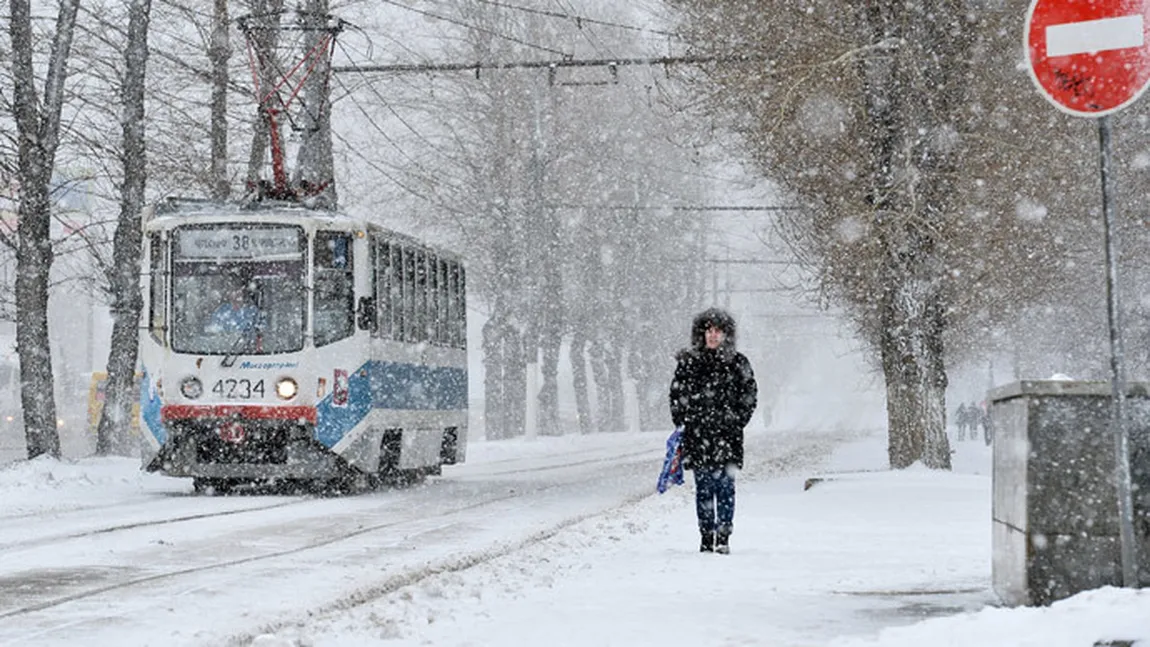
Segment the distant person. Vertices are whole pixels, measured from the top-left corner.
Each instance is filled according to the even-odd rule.
[[[976,408],[976,414],[978,417],[978,422],[982,428],[984,441],[987,446],[991,445],[993,440],[993,429],[992,420],[988,410],[985,406],[985,400],[984,403]],[[972,434],[972,440],[975,438]]]
[[[980,426],[985,432],[986,423],[988,416],[983,403],[972,402],[968,405],[969,433],[969,439],[973,441],[978,438],[978,433]]]
[[[735,349],[736,328],[734,319],[725,311],[713,308],[700,313],[693,321],[690,346],[676,354],[677,364],[669,395],[673,425],[683,428],[681,440],[683,468],[694,472],[698,526],[701,534],[700,552],[729,553],[729,538],[732,533],[735,504],[735,474],[744,464],[744,429],[753,416],[757,403],[757,387],[752,368],[747,358]]]
[[[249,333],[254,331],[257,325],[259,312],[256,306],[246,301],[242,290],[237,289],[229,291],[227,300],[214,311],[204,331],[211,333]]]
[[[968,410],[965,403],[960,403],[960,404],[955,413],[955,421],[958,432],[957,439],[959,441],[963,441],[965,437],[969,418],[968,415]]]

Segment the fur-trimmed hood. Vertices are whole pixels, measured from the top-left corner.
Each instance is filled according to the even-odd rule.
[[[691,348],[696,351],[705,348],[705,333],[708,328],[713,325],[724,332],[724,340],[720,349],[730,352],[736,351],[736,324],[734,318],[724,310],[717,308],[710,308],[700,313],[694,318],[691,331]]]

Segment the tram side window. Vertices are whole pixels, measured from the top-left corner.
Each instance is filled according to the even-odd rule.
[[[419,260],[414,249],[404,249],[404,341],[416,341],[416,330],[419,326],[416,321],[415,314],[416,301],[415,288],[415,265]]]
[[[450,324],[452,329],[451,335],[452,345],[458,348],[466,348],[466,284],[464,267],[454,262],[451,267],[451,295],[452,315]]]
[[[391,271],[392,279],[390,304],[393,312],[392,339],[404,340],[406,321],[405,294],[407,294],[404,273],[404,259],[406,255],[402,247],[395,245],[392,249],[392,258]]]
[[[354,282],[352,248],[352,239],[350,234],[339,232],[317,232],[314,245],[313,337],[317,347],[329,344],[352,335],[354,331]]]
[[[425,338],[433,344],[440,344],[439,328],[438,297],[439,288],[438,271],[438,259],[434,254],[428,253],[426,257],[427,291],[425,324],[426,330]]]
[[[456,290],[455,273],[458,265],[454,262],[448,262],[445,271],[445,294],[446,298],[445,331],[445,341],[448,346],[453,347],[458,346],[455,336],[455,331],[454,320],[456,316],[455,291]]]
[[[391,320],[392,312],[391,300],[392,280],[392,248],[389,243],[383,242],[378,245],[376,255],[376,292],[375,297],[377,313],[377,334],[385,338],[392,338],[392,324]]]
[[[162,344],[164,343],[166,324],[166,282],[164,245],[160,233],[154,233],[149,240],[149,293],[149,331],[153,338]]]
[[[417,250],[415,256],[415,295],[414,309],[415,317],[413,321],[414,341],[421,342],[427,341],[427,288],[426,255],[423,250]]]
[[[436,324],[437,338],[442,345],[451,346],[452,342],[450,335],[450,297],[448,264],[446,260],[440,259],[438,264],[437,273],[439,277],[438,282],[439,289],[437,293],[438,309],[438,315]]]
[[[465,268],[461,265],[459,269],[459,289],[457,293],[458,313],[456,321],[458,345],[461,348],[466,348],[467,329],[466,322],[466,273]]]
[[[367,294],[371,294],[369,298],[363,299],[365,303],[353,304],[353,310],[357,326],[362,326],[364,322],[362,318],[368,314],[360,310],[369,305],[374,311],[370,313],[370,325],[369,332],[372,337],[378,336],[380,327],[379,318],[379,309],[377,303],[377,286],[379,281],[378,270],[379,264],[377,247],[369,243],[367,246],[368,254],[367,266],[369,270]]]

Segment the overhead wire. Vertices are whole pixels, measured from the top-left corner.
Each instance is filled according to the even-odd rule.
[[[357,59],[352,55],[359,55],[359,60],[374,60],[374,44],[366,30],[351,23],[344,23],[351,31],[360,32],[368,46],[364,49],[355,47],[348,43],[346,39],[340,39],[336,41],[339,50],[349,62]],[[354,92],[356,88],[366,85],[370,82],[364,74],[359,74],[360,83],[340,83],[345,93],[338,97],[333,97],[332,102],[334,103],[348,94]],[[426,55],[411,48],[400,40],[385,33],[383,36],[393,41],[407,52],[416,58],[426,59]],[[333,60],[332,65],[333,71],[339,67]]]
[[[399,154],[416,166],[425,178],[435,181],[434,177],[425,173],[425,165],[415,158],[376,121],[360,101],[355,98],[351,89],[340,80],[345,96],[352,95],[353,104],[364,117],[369,125],[381,135]],[[433,151],[445,155],[439,146],[429,140],[385,98],[364,71],[352,67],[341,71],[359,71],[364,83],[389,112],[408,130]],[[383,0],[388,3],[407,10],[485,33],[542,50],[560,54],[567,57],[566,53],[550,48],[539,46],[520,39],[434,13],[406,6],[392,0]],[[400,180],[390,171],[365,156],[356,148],[349,146],[354,153],[402,189],[424,201],[453,213],[462,213],[440,202],[432,196]],[[526,8],[492,0],[476,0],[484,4],[516,10],[526,10],[530,13],[534,13],[571,20],[579,20],[583,18],[574,13],[564,13]],[[602,46],[582,26],[579,30],[598,53]],[[621,27],[626,26],[587,18],[587,23]],[[347,48],[337,41],[341,51],[350,59]],[[341,141],[347,143],[346,137],[336,134]],[[554,0],[560,8],[566,9],[559,0]],[[657,31],[637,29],[634,31]],[[682,174],[681,169],[674,169]]]
[[[372,128],[380,134],[402,157],[410,162],[418,169],[423,180],[432,184],[443,183],[434,174],[427,172],[425,165],[413,156],[379,124],[366,108],[355,96],[354,92],[336,75],[332,75],[350,98],[354,106]],[[344,137],[333,130],[333,136],[337,137],[358,157],[401,189],[437,208],[443,209],[455,215],[463,215],[462,211],[452,208],[428,193],[419,190],[408,183],[398,178],[396,174],[370,159]],[[386,100],[375,86],[364,76],[365,85],[392,115],[431,150],[442,155],[442,150],[419,131]],[[346,56],[349,51],[337,40],[336,44]]]
[[[466,22],[424,10],[408,6],[394,0],[382,0],[382,2],[419,14],[483,33],[528,47],[560,56],[564,58],[571,58],[570,54],[566,52],[534,43],[490,29],[466,23]]]
[[[353,104],[373,128],[380,133],[389,144],[394,148],[406,159],[414,164],[421,171],[425,171],[424,165],[413,157],[390,136],[383,127],[378,124],[350,90],[343,84],[342,80],[336,80],[346,91],[345,96],[350,96]],[[444,153],[439,147],[420,132],[392,106],[372,83],[364,83],[380,102],[401,124],[421,141],[431,150],[442,155]],[[338,79],[338,75],[331,75]]]
[[[423,140],[430,146],[434,146],[423,137],[421,133],[394,111],[389,102],[384,99],[366,73],[366,70],[353,68],[341,70],[343,71],[358,71],[364,82],[376,96],[380,100],[384,103],[385,107],[392,111],[392,114],[399,118],[400,122],[404,124],[408,130],[410,130]],[[650,167],[666,171],[673,172],[684,177],[690,177],[704,179],[727,179],[708,175],[703,172],[681,168],[677,168],[661,167],[661,165],[656,165],[656,167]],[[601,45],[596,40],[591,38],[592,34],[587,34],[588,30],[581,30],[593,48],[599,53]],[[552,0],[561,8],[563,8],[561,0]],[[499,2],[484,2],[494,6],[498,6]],[[390,143],[398,148],[398,144],[389,138]],[[604,152],[607,157],[613,157],[612,153]],[[562,14],[564,18],[574,14]],[[377,124],[373,123],[374,128],[380,128]],[[554,10],[548,14],[555,15]],[[404,155],[411,159],[408,155],[404,151]],[[419,164],[419,162],[414,163]]]
[[[427,61],[429,60],[426,54],[415,49],[410,46],[402,39],[392,35],[387,29],[383,29],[379,34],[413,57],[414,59]],[[349,30],[357,32],[362,35],[367,46],[367,50],[363,52],[364,56],[364,60],[373,60],[375,45],[367,30],[362,27],[346,21],[344,24]],[[345,45],[344,52],[347,52],[346,42],[341,41],[341,44]]]
[[[333,135],[350,151],[369,166],[403,190],[431,205],[457,216],[463,216],[468,215],[463,211],[437,200],[432,196],[409,185],[394,175],[391,171],[365,155],[345,137],[337,132],[333,131]]]
[[[605,26],[632,31],[661,35],[680,39],[684,38],[679,34],[662,30],[640,27],[604,20],[591,18],[573,13],[562,13],[522,6],[496,0],[474,0],[478,3],[550,17],[572,20],[581,29],[583,24]],[[565,11],[572,11],[569,9],[559,6]]]
[[[601,56],[600,43],[596,43],[596,39],[590,27],[585,28],[577,22],[578,30],[583,37],[591,46],[593,51]],[[552,0],[556,5],[565,10],[570,10],[569,7],[564,7],[562,0]],[[607,55],[614,58],[617,54],[608,48]]]

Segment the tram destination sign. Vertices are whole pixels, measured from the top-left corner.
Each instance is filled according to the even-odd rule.
[[[218,227],[214,228],[188,228],[179,230],[177,241],[177,256],[184,259],[255,259],[298,255],[300,251],[300,233],[298,228],[288,227],[273,228],[269,227],[250,228],[232,227]]]

